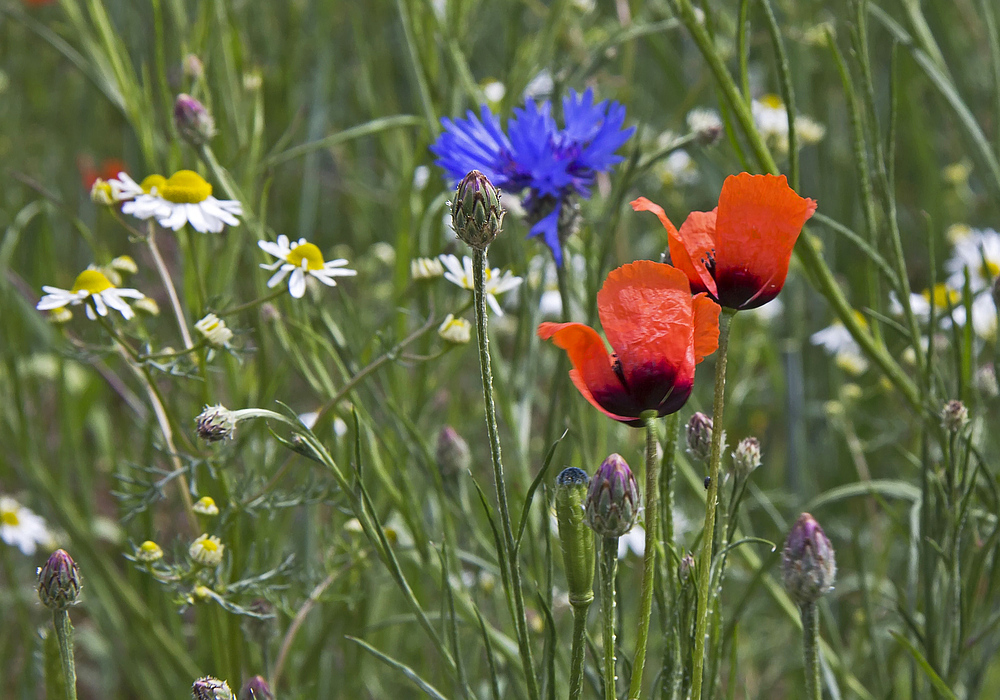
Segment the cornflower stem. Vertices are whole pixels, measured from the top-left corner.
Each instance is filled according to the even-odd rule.
[[[655,430],[656,413],[651,411],[652,415],[644,418],[646,433],[646,453],[645,538],[644,564],[640,600],[639,624],[637,636],[636,650],[628,695],[629,700],[636,700],[642,696],[642,683],[652,606],[652,599],[658,540],[659,500],[659,463],[656,457],[657,444]]]
[[[574,622],[571,657],[569,692],[569,700],[580,700],[582,693],[584,672],[584,661],[586,650],[586,638],[587,620],[590,602],[573,605]]]
[[[155,239],[155,225],[151,220],[147,227],[147,234],[145,239],[162,282],[166,290],[186,349],[190,349],[194,346],[176,290]]]
[[[72,627],[67,609],[60,609],[53,611],[53,623],[57,639],[62,668],[65,680],[67,700],[77,700],[76,683],[76,674],[72,635]]]
[[[719,475],[722,449],[724,401],[728,344],[734,310],[723,308],[721,314],[714,389],[712,446],[709,467],[710,478],[706,500],[706,511],[698,569],[699,580],[698,584],[697,613],[692,678],[692,699],[697,700],[701,698],[705,658],[705,648],[710,598],[711,566],[719,488]]]
[[[603,537],[602,541],[601,556],[601,597],[603,648],[603,675],[605,690],[604,696],[605,700],[616,700],[616,693],[615,622],[615,580],[617,572],[618,559],[617,555],[618,547],[618,537]]]
[[[803,629],[803,645],[806,692],[806,700],[821,700],[822,696],[820,677],[819,650],[819,627],[818,610],[815,603],[805,603],[800,606],[800,612]]]
[[[500,441],[492,388],[492,374],[489,347],[485,284],[486,266],[486,250],[476,248],[474,252],[474,300],[486,418],[501,523],[503,529],[505,556],[509,571],[510,593],[514,602],[514,621],[520,654],[528,688],[528,695],[531,700],[538,700],[539,694],[528,636],[518,558],[514,540],[502,464]]]

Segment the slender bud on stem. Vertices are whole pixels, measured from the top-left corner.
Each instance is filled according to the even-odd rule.
[[[713,424],[712,418],[699,411],[692,415],[687,425],[687,449],[694,459],[704,462],[708,461],[711,455]]]
[[[590,484],[586,502],[587,522],[600,537],[617,538],[628,532],[634,524],[638,513],[639,496],[635,478],[628,465],[620,455],[616,453],[606,458],[595,474]]]
[[[189,95],[182,93],[177,96],[174,107],[174,118],[176,127],[180,135],[193,146],[198,146],[205,143],[215,136],[216,132],[214,120],[202,103]]]
[[[52,554],[43,567],[38,570],[38,594],[43,605],[52,610],[63,610],[76,603],[81,589],[81,583],[79,570],[75,562],[65,550],[59,549]]]
[[[740,441],[733,455],[734,465],[734,469],[737,475],[744,478],[761,465],[761,451],[758,439],[754,437],[747,437]]]
[[[835,555],[832,545],[817,521],[808,513],[803,513],[792,527],[785,544],[782,556],[782,577],[784,586],[790,597],[798,604],[814,603],[833,586],[836,573]]]
[[[484,251],[500,232],[504,215],[504,211],[500,203],[500,192],[482,172],[472,169],[459,184],[452,205],[452,217],[454,229],[459,238],[474,249]]]

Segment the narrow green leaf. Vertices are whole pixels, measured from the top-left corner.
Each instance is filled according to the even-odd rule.
[[[905,636],[894,630],[889,633],[907,650],[936,689],[940,693],[949,700],[958,700],[954,693],[933,669],[925,658],[921,653]]]

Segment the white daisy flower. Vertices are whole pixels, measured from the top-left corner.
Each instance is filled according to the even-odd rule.
[[[500,103],[504,97],[506,92],[505,86],[502,82],[495,80],[489,80],[483,86],[483,93],[489,103],[494,106]]]
[[[779,151],[788,152],[788,115],[786,107],[778,96],[769,93],[760,100],[752,100],[752,115],[758,130],[764,138],[774,145]],[[823,139],[826,130],[823,125],[804,115],[797,115],[795,119],[795,126],[800,145],[809,145],[817,143]]]
[[[147,179],[143,181],[143,193],[137,195],[123,206],[122,212],[141,219],[156,218],[160,226],[177,231],[187,223],[198,232],[220,233],[226,224],[233,226],[240,225],[236,216],[242,215],[242,204],[234,200],[219,200],[212,196],[212,185],[193,170],[181,170],[161,182],[150,184],[150,190],[146,192]]]
[[[335,276],[355,276],[357,271],[343,267],[349,262],[344,258],[326,262],[318,247],[303,238],[291,245],[287,236],[280,235],[276,243],[265,241],[259,241],[260,248],[270,255],[279,258],[279,261],[269,265],[262,264],[260,268],[277,271],[268,281],[267,286],[272,289],[282,282],[290,272],[291,276],[289,283],[289,291],[292,297],[297,298],[304,297],[307,273],[327,286],[336,286]]]
[[[43,518],[27,508],[22,506],[15,499],[5,496],[0,496],[0,537],[6,544],[17,547],[26,555],[30,556],[35,553],[38,545],[49,547],[53,545],[53,538]]]
[[[218,347],[228,347],[230,341],[234,335],[233,331],[226,326],[225,322],[213,313],[210,313],[194,324],[195,329],[204,337],[209,344]]]
[[[212,497],[208,496],[203,496],[193,506],[193,511],[201,515],[211,517],[219,515],[219,509]]]
[[[436,258],[416,258],[411,261],[411,277],[415,280],[424,280],[439,277],[444,274],[444,268],[442,262]]]
[[[36,309],[44,311],[51,311],[71,305],[78,305],[83,303],[89,298],[93,304],[86,304],[86,315],[92,320],[96,320],[95,310],[101,316],[106,316],[109,307],[120,312],[125,319],[131,319],[135,315],[124,298],[140,299],[144,297],[142,293],[134,289],[115,287],[101,271],[89,268],[79,274],[74,283],[73,287],[69,290],[48,286],[42,288],[46,293],[37,304]]]
[[[515,276],[509,271],[501,272],[499,268],[490,269],[487,265],[485,277],[485,285],[486,299],[492,310],[499,316],[504,315],[496,296],[516,288],[522,283],[522,278]],[[464,256],[461,263],[455,255],[446,255],[442,254],[439,258],[447,270],[444,275],[445,279],[467,290],[474,290],[474,276],[471,257]]]
[[[973,228],[968,234],[957,238],[952,256],[944,265],[949,274],[948,283],[954,289],[963,289],[965,281],[965,269],[969,270],[970,285],[973,292],[989,287],[1000,273],[1000,233],[992,229],[979,230]]]
[[[441,338],[448,342],[456,344],[466,344],[470,342],[471,338],[471,326],[470,322],[463,318],[457,318],[452,314],[448,314],[438,329],[438,333]]]
[[[216,566],[222,562],[225,547],[221,542],[219,537],[206,534],[201,534],[191,545],[189,549],[189,555],[196,562],[205,566]]]

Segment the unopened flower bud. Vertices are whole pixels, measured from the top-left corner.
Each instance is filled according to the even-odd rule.
[[[197,434],[203,439],[209,442],[214,442],[233,438],[237,422],[232,412],[221,405],[206,406],[202,413],[196,418]]]
[[[111,185],[106,181],[98,177],[91,186],[90,195],[91,201],[98,205],[109,206],[115,204],[116,200]]]
[[[227,682],[210,676],[206,676],[195,681],[192,687],[192,694],[193,700],[235,700],[234,696]]]
[[[442,474],[446,477],[453,478],[467,471],[471,464],[471,453],[467,442],[450,426],[444,426],[438,434],[436,449],[436,459]]]
[[[692,457],[701,461],[708,462],[711,455],[711,450],[713,427],[713,419],[701,412],[697,412],[692,415],[687,425],[687,440],[688,450]]]
[[[38,569],[38,595],[43,605],[52,610],[63,610],[77,602],[81,587],[81,583],[79,570],[75,562],[65,550],[59,549],[51,554],[45,565]]]
[[[697,140],[701,145],[708,146],[718,142],[723,130],[723,124],[719,115],[714,109],[696,108],[689,112],[686,119],[689,129],[694,133]]]
[[[243,687],[240,696],[239,700],[274,700],[274,696],[267,682],[263,677],[258,675],[248,680]]]
[[[146,563],[151,563],[163,558],[164,554],[162,549],[155,541],[147,540],[142,543],[136,550],[134,556],[138,561]]]
[[[133,302],[133,308],[142,313],[154,317],[160,315],[160,310],[157,302],[149,297],[145,296]]]
[[[213,313],[209,313],[204,317],[194,324],[195,328],[204,339],[211,345],[215,347],[228,347],[230,341],[234,335],[233,331],[227,327],[226,322]]]
[[[790,597],[800,605],[814,603],[833,586],[836,573],[835,555],[832,545],[820,526],[810,514],[804,512],[793,526],[786,541],[782,555],[782,577],[784,586]]]
[[[504,211],[500,203],[500,192],[482,172],[472,169],[459,184],[452,205],[452,223],[457,236],[475,250],[484,250],[496,237],[501,229]]]
[[[942,425],[948,432],[957,432],[963,428],[969,421],[968,410],[960,400],[950,400],[944,406],[941,412],[941,417]]]
[[[196,146],[204,144],[216,134],[214,120],[202,103],[189,95],[181,93],[176,97],[174,108],[174,121],[179,134],[192,145]]]
[[[747,437],[740,441],[736,449],[733,454],[734,465],[734,469],[737,475],[741,477],[747,476],[761,465],[761,452],[759,442],[756,437]]]
[[[201,80],[204,74],[204,65],[200,58],[194,54],[187,54],[183,60],[183,71],[185,75],[195,80]]]
[[[630,530],[635,522],[638,511],[639,496],[635,478],[625,460],[619,454],[611,454],[600,466],[591,481],[586,500],[586,512],[588,523],[597,535],[608,538],[620,537]]]
[[[209,517],[213,517],[219,515],[219,509],[213,498],[209,496],[203,496],[193,506],[193,511],[198,514]]]
[[[555,501],[559,530],[559,537],[563,557],[570,603],[574,606],[585,606],[592,602],[594,597],[593,588],[595,560],[594,533],[586,524],[584,503],[587,497],[588,475],[581,469],[574,467],[567,467],[556,478]]]
[[[679,577],[682,583],[686,582],[691,578],[693,569],[695,565],[695,560],[690,552],[684,555],[679,563],[678,572]]]

